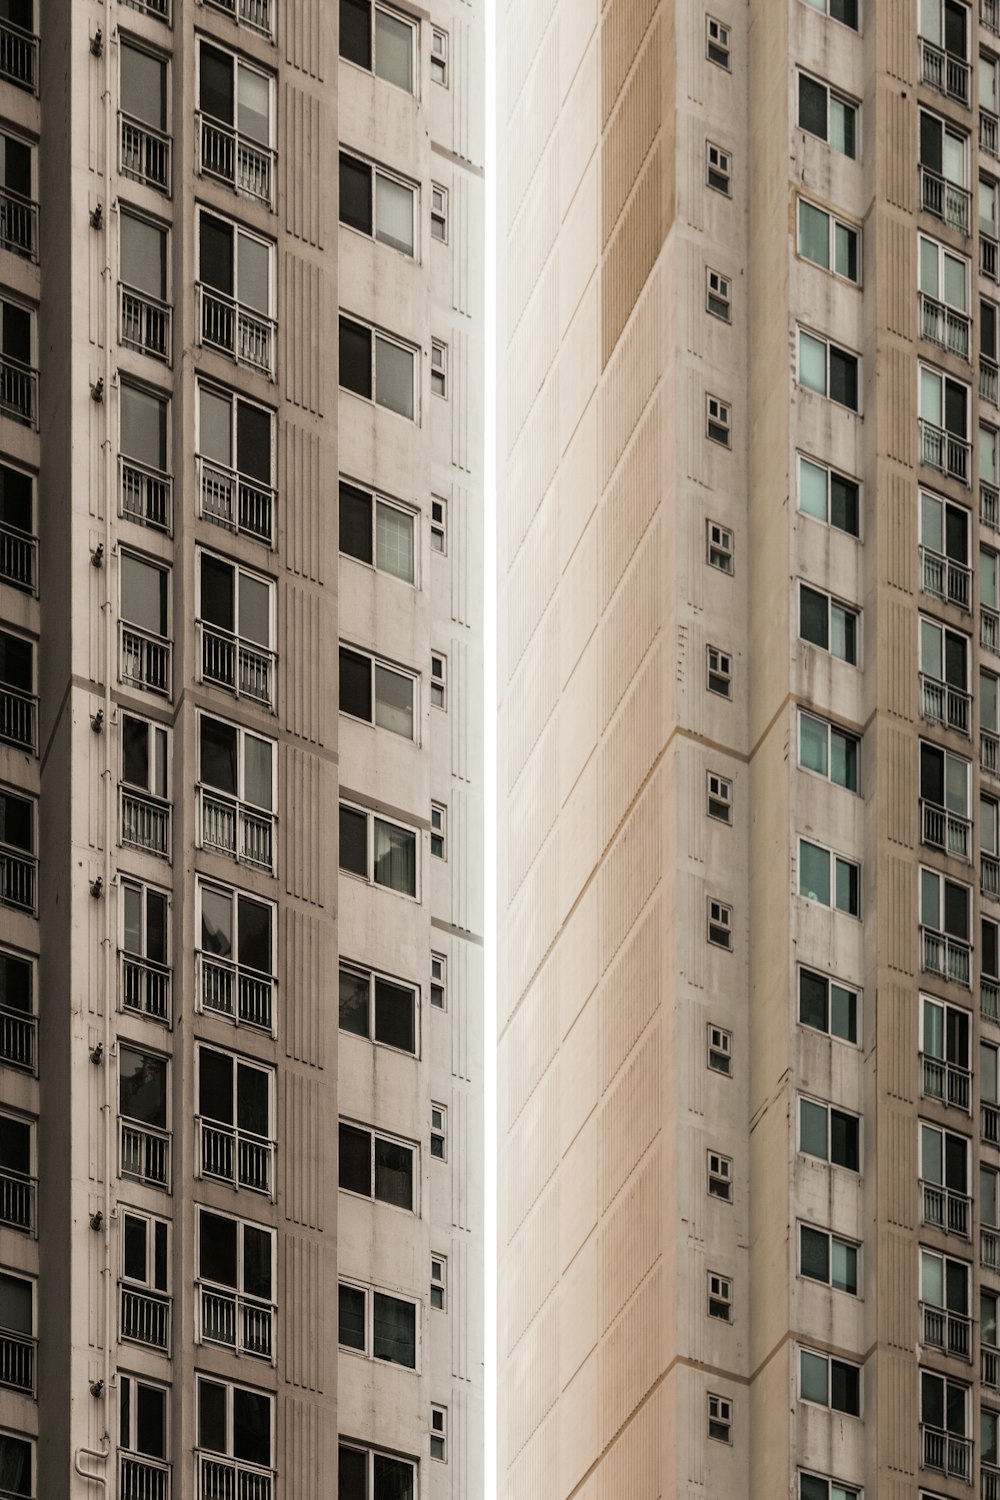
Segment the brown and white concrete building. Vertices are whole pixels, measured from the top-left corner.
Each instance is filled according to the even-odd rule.
[[[454,1500],[481,1495],[482,1397],[482,643],[483,13],[471,0],[0,0],[0,1496],[172,1500]]]

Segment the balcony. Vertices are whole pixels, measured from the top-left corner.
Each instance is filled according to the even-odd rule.
[[[35,1360],[37,1343],[35,1339],[0,1327],[0,1386],[33,1395],[35,1387]]]
[[[920,418],[919,423],[921,455],[921,462],[926,466],[969,487],[970,463],[971,448],[968,442]]]
[[[152,1294],[124,1284],[120,1284],[120,1339],[140,1344],[169,1354],[170,1334],[171,1302],[169,1298]]]
[[[970,694],[925,674],[920,673],[921,715],[929,721],[953,729],[967,738],[969,734],[970,712]]]
[[[986,278],[997,282],[1000,271],[1000,249],[996,236],[980,228],[980,272]]]
[[[0,684],[0,740],[33,753],[37,751],[37,696],[5,684]]]
[[[202,676],[205,681],[224,688],[238,697],[248,698],[269,710],[273,708],[275,654],[215,625],[200,623],[202,642]]]
[[[37,418],[37,371],[8,356],[3,356],[0,360],[0,413],[29,426],[35,426]]]
[[[1000,370],[996,361],[985,355],[980,355],[979,384],[980,397],[996,407],[1000,404]]]
[[[981,24],[988,30],[996,34],[1000,34],[1000,0],[980,0],[979,11]]]
[[[120,316],[119,341],[124,346],[169,364],[171,356],[171,309],[168,303],[120,283]]]
[[[277,495],[275,489],[199,456],[197,460],[200,513],[203,518],[232,531],[249,536],[270,546],[274,543],[274,516]]]
[[[274,370],[275,321],[254,311],[226,295],[196,282],[199,307],[198,322],[201,343],[229,356],[237,363],[253,369],[269,378],[273,378]]]
[[[997,116],[981,107],[979,117],[979,139],[980,149],[987,155],[996,159],[998,155],[998,145],[1000,145],[1000,135],[998,135],[998,121]]]
[[[201,1175],[225,1182],[237,1189],[244,1188],[271,1197],[273,1188],[274,1143],[251,1133],[217,1122],[198,1117],[196,1121],[200,1140],[199,1154]]]
[[[997,1228],[983,1226],[980,1232],[980,1261],[982,1268],[995,1272],[1000,1271],[1000,1232]]]
[[[987,606],[981,605],[980,610],[980,643],[982,648],[996,654],[1000,648],[1000,614],[995,610]]]
[[[970,1086],[971,1076],[969,1071],[925,1054],[921,1054],[922,1074],[922,1093],[927,1097],[936,1099],[951,1107],[970,1113]]]
[[[170,5],[169,0],[121,0],[124,5],[141,13],[146,14],[169,23],[170,19]]]
[[[143,851],[169,860],[171,856],[171,805],[147,794],[120,787],[121,815],[120,842],[122,846]]]
[[[925,1347],[936,1349],[971,1363],[971,1320],[967,1317],[958,1315],[944,1308],[921,1302],[920,1306],[921,1322],[921,1340]]]
[[[120,139],[120,169],[123,176],[170,195],[171,141],[169,136],[123,113],[119,113]]]
[[[34,915],[36,907],[37,859],[21,850],[0,842],[0,905]]]
[[[926,546],[920,546],[922,592],[954,605],[968,614],[969,610],[971,569]]]
[[[138,524],[169,533],[172,531],[172,476],[122,456],[119,460],[119,491],[122,516]]]
[[[136,627],[121,622],[120,627],[120,679],[128,686],[147,690],[168,697],[171,692],[171,643],[161,637],[152,635]]]
[[[956,355],[969,361],[971,320],[968,316],[920,292],[921,333],[923,338]]]
[[[966,237],[970,234],[971,211],[971,195],[969,190],[950,181],[921,163],[920,170],[921,203],[924,210]]]
[[[210,7],[224,12],[232,17],[237,22],[269,38],[273,35],[273,0],[204,0]],[[240,1500],[245,1500],[241,1493]]]
[[[920,1423],[922,1467],[972,1483],[972,1444],[971,1439]]]
[[[982,524],[995,531],[1000,531],[1000,490],[995,486],[980,479],[980,519]]]
[[[8,1169],[0,1168],[0,1224],[31,1234],[35,1232],[36,1218],[36,1179]]]
[[[921,799],[920,804],[921,826],[921,842],[925,845],[967,862],[970,858],[971,826],[969,820],[958,816],[937,805]]]
[[[942,1186],[921,1180],[920,1185],[922,1220],[924,1224],[966,1240],[970,1239],[971,1201],[969,1197]]]
[[[244,1024],[271,1034],[273,1030],[274,979],[218,958],[203,954],[198,957],[201,973],[198,988],[201,1010],[222,1015],[239,1025]]]
[[[38,62],[38,37],[5,20],[0,20],[0,77],[32,92],[37,92]]]
[[[983,1143],[995,1147],[1000,1147],[1000,1106],[995,1102],[981,1102],[980,1110],[981,1136]]]
[[[211,1454],[198,1453],[198,1489],[195,1500],[274,1500],[274,1475],[271,1471]]]
[[[35,537],[0,522],[0,580],[30,593],[35,592],[37,573],[37,542]]]
[[[274,1306],[227,1290],[198,1283],[199,1342],[215,1344],[230,1348],[237,1354],[245,1354],[272,1362]]]
[[[37,1018],[0,1004],[0,1063],[34,1074],[36,1068],[37,1046]]]
[[[920,37],[921,82],[964,105],[969,105],[971,70],[969,64],[962,59],[944,51],[925,39]]]
[[[981,1018],[995,1024],[1000,1023],[1000,979],[983,975],[980,980],[980,1010]]]
[[[980,1500],[1000,1500],[1000,1469],[981,1460],[980,1474],[981,1480],[980,1487],[981,1493]]]
[[[166,1131],[122,1118],[120,1122],[120,1176],[149,1186],[170,1190],[170,1134]]]
[[[273,207],[274,150],[255,142],[223,122],[198,114],[201,174],[228,184],[237,192],[269,208]]]
[[[119,1473],[118,1500],[170,1500],[170,1466],[154,1459],[123,1452],[119,1456]],[[242,1495],[237,1496],[235,1491],[224,1500],[243,1500]]]
[[[981,857],[980,887],[982,894],[995,900],[1000,900],[1000,859],[991,854],[983,853]]]
[[[170,1025],[171,1016],[171,969],[122,951],[121,956],[121,1006],[124,1011],[145,1016],[150,1019]]]
[[[233,798],[199,787],[198,792],[201,809],[201,842],[203,848],[215,850],[261,870],[273,872],[273,815],[255,810]]]
[[[0,245],[14,253],[32,261],[37,260],[38,250],[38,208],[36,203],[17,194],[5,187],[0,187]]]
[[[986,1387],[992,1390],[1000,1390],[1000,1352],[996,1348],[981,1345],[981,1383]]]

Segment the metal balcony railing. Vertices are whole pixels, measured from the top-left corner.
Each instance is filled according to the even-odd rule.
[[[171,969],[129,953],[121,952],[121,1005],[123,1010],[144,1015],[151,1019],[169,1024],[171,1020]]]
[[[995,531],[1000,530],[1000,490],[992,484],[980,479],[980,521],[986,526]]]
[[[969,104],[971,68],[967,62],[945,51],[921,37],[920,42],[921,80],[925,84],[965,105]]]
[[[920,1302],[921,1322],[921,1341],[927,1347],[936,1349],[965,1361],[971,1361],[971,1322],[969,1318],[931,1304]]]
[[[171,693],[171,643],[161,637],[152,635],[135,626],[122,622],[120,626],[121,649],[120,656],[120,672],[122,681],[131,686],[144,689],[169,697]]]
[[[171,1299],[120,1282],[120,1338],[168,1353],[170,1341]]]
[[[0,77],[33,92],[37,92],[39,42],[36,36],[6,20],[0,20]]]
[[[35,1369],[37,1342],[34,1338],[0,1327],[0,1386],[34,1395],[35,1385]]]
[[[970,694],[921,672],[920,677],[922,716],[932,722],[946,726],[967,737],[969,733],[970,713]]]
[[[3,1064],[34,1073],[36,1068],[37,1048],[37,1018],[0,1004],[0,1060]]]
[[[921,1180],[920,1185],[923,1223],[966,1240],[970,1239],[970,1198],[940,1185]]]
[[[1000,614],[994,609],[988,606],[980,605],[980,643],[983,648],[996,654],[1000,648]]]
[[[960,1479],[972,1484],[972,1443],[970,1439],[921,1423],[921,1466]]]
[[[119,116],[120,136],[120,169],[123,176],[151,187],[169,195],[171,182],[171,136],[120,112]]]
[[[984,1386],[993,1390],[1000,1390],[1000,1352],[994,1347],[981,1345],[981,1381]]]
[[[271,148],[261,145],[224,123],[201,114],[197,117],[199,122],[201,172],[231,186],[239,194],[272,208],[275,153]]]
[[[5,684],[0,684],[0,740],[23,749],[33,752],[37,750],[37,696]]]
[[[120,303],[120,319],[119,338],[122,345],[167,363],[171,357],[171,307],[167,302],[119,283]]]
[[[969,360],[971,320],[969,316],[921,292],[919,296],[921,319],[921,333],[924,338],[964,359]]]
[[[969,608],[971,569],[967,566],[955,561],[923,544],[920,548],[922,591],[968,612]]]
[[[277,495],[274,489],[200,456],[197,460],[200,514],[206,519],[235,532],[248,535],[272,547],[274,539],[274,517]]]
[[[24,851],[0,842],[0,905],[33,914],[36,908],[38,859]]]
[[[1000,34],[1000,0],[980,0],[979,10],[981,24],[995,34]]]
[[[273,1034],[274,979],[270,977],[203,953],[199,957],[200,977],[198,988],[200,1008],[204,1011],[225,1016],[238,1025],[247,1025]]]
[[[262,812],[236,800],[200,786],[198,792],[201,808],[201,846],[226,854],[240,862],[268,871],[273,871],[274,818],[272,814]]]
[[[119,460],[119,487],[121,515],[139,524],[170,533],[172,529],[172,479],[170,475],[142,464],[135,460],[121,456]]]
[[[204,680],[227,689],[237,697],[245,697],[269,709],[273,708],[275,653],[261,647],[215,625],[199,621],[202,638],[202,675]]]
[[[237,362],[272,378],[274,373],[275,320],[262,315],[239,303],[234,299],[201,283],[196,283],[199,307],[198,318],[199,336],[202,343],[228,355]]]
[[[247,1131],[201,1117],[196,1117],[200,1144],[199,1153],[201,1175],[223,1181],[238,1189],[243,1188],[271,1197],[273,1190],[274,1142]]]
[[[980,354],[979,367],[979,387],[980,397],[996,407],[1000,404],[1000,373],[997,362],[988,356]]]
[[[37,538],[0,522],[0,580],[29,592],[35,592],[37,573]]]
[[[169,860],[171,856],[171,804],[143,793],[121,786],[121,819],[120,842],[122,846],[141,850]]]
[[[140,12],[170,23],[170,0],[120,0],[123,4]]]
[[[8,356],[1,356],[0,361],[0,412],[26,425],[35,426],[37,419],[37,371]]]
[[[920,172],[921,203],[924,210],[964,236],[969,236],[971,217],[971,195],[969,190],[950,181],[921,163]]]
[[[926,1054],[921,1054],[922,1072],[922,1091],[924,1095],[941,1101],[947,1105],[961,1110],[967,1114],[970,1112],[971,1075],[968,1069],[961,1068]]]
[[[0,1224],[29,1233],[34,1233],[36,1222],[36,1178],[4,1168],[0,1168]]]
[[[945,430],[919,418],[921,462],[941,474],[955,479],[965,486],[969,486],[971,446],[968,442]]]
[[[982,894],[995,900],[1000,899],[1000,859],[991,854],[983,853],[981,856],[980,883]]]
[[[167,1131],[122,1118],[120,1122],[120,1176],[151,1186],[170,1190],[170,1135]]]
[[[147,1457],[141,1457],[125,1452],[119,1452],[119,1477],[118,1500],[170,1500],[170,1466],[164,1462]],[[242,1497],[234,1495],[233,1500],[242,1500]]]
[[[982,1226],[980,1232],[980,1260],[982,1268],[993,1271],[1000,1271],[1000,1231],[995,1227]]]
[[[274,1500],[274,1476],[272,1471],[259,1468],[245,1463],[200,1452],[198,1456],[198,1491],[195,1500]]]
[[[245,1354],[271,1362],[273,1358],[273,1334],[274,1306],[230,1290],[198,1283],[199,1342],[226,1346],[238,1354]]]
[[[31,260],[37,259],[38,249],[38,206],[34,201],[24,198],[5,187],[0,187],[0,245],[18,255]]]
[[[240,24],[271,38],[273,34],[273,0],[204,0],[210,7],[225,12]]]
[[[1000,979],[983,975],[980,979],[980,1012],[982,1019],[995,1023],[1000,1023]]]
[[[1000,141],[998,134],[998,119],[996,115],[980,107],[979,122],[979,139],[980,149],[986,154],[996,159],[998,155],[998,145]]]
[[[921,823],[921,843],[968,862],[970,858],[971,826],[969,820],[958,816],[937,805],[921,799],[920,803]]]
[[[996,282],[1000,276],[1000,246],[995,235],[980,228],[980,272],[986,278]]]
[[[1000,1469],[981,1460],[980,1477],[980,1500],[1000,1500]]]
[[[1000,1145],[1000,1106],[995,1102],[981,1101],[980,1109],[981,1131],[981,1138],[984,1143],[995,1147]]]

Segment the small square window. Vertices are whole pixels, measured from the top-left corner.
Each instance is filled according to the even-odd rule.
[[[431,705],[444,710],[447,706],[446,690],[447,682],[447,658],[441,653],[431,653]]]
[[[728,1322],[732,1321],[732,1280],[713,1272],[708,1272],[708,1317]]]
[[[734,533],[729,529],[709,520],[707,524],[707,558],[710,566],[731,576],[734,571]]]
[[[430,1455],[432,1459],[443,1462],[447,1462],[447,1409],[441,1406],[431,1405],[431,1412]]]
[[[448,241],[448,193],[446,189],[437,184],[432,184],[431,193],[431,230],[432,238],[444,243]]]
[[[731,410],[730,405],[709,394],[706,398],[706,434],[710,440],[728,448],[731,446]]]
[[[732,1403],[729,1399],[709,1393],[708,1400],[708,1435],[711,1439],[729,1444],[732,1440]]]
[[[432,1006],[440,1010],[446,1010],[446,959],[442,954],[431,953],[431,976],[430,997]]]
[[[708,772],[708,816],[731,825],[732,821],[733,781]]]
[[[732,1076],[732,1032],[710,1024],[708,1028],[708,1066],[710,1070],[728,1076]]]
[[[431,1119],[430,1152],[432,1158],[443,1161],[447,1159],[447,1110],[443,1105],[432,1103],[431,1108]]]
[[[731,196],[731,173],[732,167],[731,154],[711,142],[707,142],[707,182],[710,187],[727,196]]]
[[[435,858],[446,859],[446,845],[447,811],[444,805],[439,803],[431,803],[431,853]]]
[[[449,41],[447,33],[437,28],[433,28],[431,39],[431,75],[432,81],[444,87],[448,87],[448,65]]]
[[[433,341],[431,352],[431,385],[432,393],[447,400],[447,375],[448,353],[446,345],[438,341]]]
[[[441,1256],[432,1255],[431,1260],[430,1291],[430,1304],[432,1309],[439,1310],[444,1310],[446,1305],[447,1270],[447,1260]]]
[[[709,1195],[731,1203],[733,1196],[733,1160],[716,1152],[708,1152],[708,1191]]]
[[[706,17],[706,54],[709,60],[728,71],[730,70],[730,30],[729,26],[711,17]]]
[[[707,310],[715,316],[727,322],[731,322],[731,282],[729,278],[714,270],[707,268],[707,285],[706,300]]]
[[[431,503],[431,549],[440,554],[445,554],[447,550],[447,532],[446,528],[447,514],[447,504],[445,500],[434,497]]]
[[[732,698],[732,659],[729,653],[710,645],[707,649],[707,687],[709,691],[727,698]]]
[[[712,899],[709,903],[708,932],[708,943],[731,951],[733,945],[732,928],[733,912],[731,906]]]

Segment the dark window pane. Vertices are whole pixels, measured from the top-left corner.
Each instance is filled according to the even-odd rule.
[[[413,1168],[413,1154],[412,1149],[376,1136],[375,1145],[375,1198],[411,1211],[413,1204],[412,1178]]]
[[[949,685],[958,687],[964,691],[967,683],[966,658],[966,642],[964,638],[948,630],[945,634],[945,680]]]
[[[122,619],[152,634],[165,638],[167,634],[167,571],[124,552],[120,558],[120,591]]]
[[[412,1464],[377,1453],[373,1457],[374,1471],[373,1500],[414,1500],[414,1469]]]
[[[376,883],[407,895],[414,896],[416,892],[416,836],[409,831],[376,818],[374,822],[374,879]]]
[[[149,726],[143,721],[124,714],[122,727],[123,749],[123,779],[126,784],[136,787],[148,789],[150,785],[149,768]]]
[[[996,305],[984,299],[980,299],[980,352],[995,359],[997,351],[996,340],[997,324]]]
[[[31,1169],[31,1143],[30,1126],[25,1122],[0,1114],[0,1167],[29,1176]]]
[[[920,116],[920,163],[939,174],[942,170],[943,158],[943,134],[941,122],[922,110]]]
[[[362,1351],[365,1349],[365,1295],[362,1290],[342,1284],[339,1287],[339,1343],[346,1347]]]
[[[29,475],[0,464],[0,521],[28,533],[33,531],[32,502],[32,481]]]
[[[397,1363],[409,1368],[415,1368],[415,1344],[416,1338],[415,1305],[375,1291],[373,1313],[373,1357]]]
[[[365,815],[353,809],[341,806],[339,818],[340,852],[339,860],[340,868],[363,877],[367,877],[367,820]]]
[[[147,1222],[132,1215],[125,1214],[123,1232],[123,1268],[126,1277],[139,1282],[146,1282],[148,1273],[147,1266]]]
[[[921,1392],[920,1415],[924,1424],[941,1429],[944,1429],[944,1383],[939,1377],[921,1372]]]
[[[342,1123],[339,1128],[339,1185],[342,1189],[370,1197],[372,1193],[371,1138],[370,1133]]]
[[[830,16],[856,31],[858,27],[858,19],[857,0],[830,0]]]
[[[341,969],[339,976],[339,1025],[342,1030],[368,1038],[370,1032],[369,1013],[370,981],[367,975],[359,974],[349,970]]]
[[[832,399],[852,410],[858,410],[858,360],[853,356],[831,345],[829,357],[830,383],[830,395]]]
[[[270,1076],[264,1069],[241,1062],[237,1064],[237,1080],[236,1123],[239,1129],[261,1137],[270,1137],[271,1132],[270,1109]]]
[[[237,960],[240,965],[270,976],[273,972],[272,937],[272,908],[249,898],[240,896],[237,903],[238,919]]]
[[[166,66],[163,61],[125,42],[120,42],[120,105],[123,113],[156,130],[166,131]]]
[[[948,432],[964,440],[967,433],[967,416],[968,392],[966,388],[951,380],[945,380],[945,401],[944,408],[945,426]]]
[[[222,1453],[227,1452],[226,1433],[226,1387],[201,1378],[198,1389],[198,1446],[211,1452]]]
[[[166,927],[167,905],[166,897],[154,892],[147,892],[146,901],[146,947],[145,956],[159,963],[166,964]]]
[[[370,167],[352,157],[340,153],[340,221],[368,235],[372,234],[372,172]]]
[[[234,124],[234,109],[233,60],[229,55],[202,42],[200,52],[200,76],[199,99],[201,110],[206,114],[230,126]]]
[[[829,647],[829,606],[826,596],[806,587],[800,589],[800,634],[802,638],[824,649]]]
[[[0,1434],[0,1484],[6,1492],[15,1497],[30,1497],[33,1493],[31,1479],[31,1446],[28,1442],[6,1434]]]
[[[199,1053],[199,1105],[200,1113],[210,1119],[228,1124],[234,1124],[233,1069],[232,1058],[208,1048],[202,1048]]]
[[[370,659],[342,647],[339,654],[340,680],[340,708],[342,712],[369,722],[372,718],[372,672]]]
[[[829,1235],[801,1225],[801,1254],[800,1259],[802,1275],[825,1283],[829,1281]]]
[[[962,508],[948,505],[945,509],[945,541],[946,553],[948,557],[963,564],[968,562],[968,513]]]
[[[272,1253],[273,1239],[270,1231],[245,1224],[242,1228],[243,1240],[243,1289],[247,1295],[266,1301],[272,1300]]]
[[[966,1142],[962,1138],[949,1134],[945,1134],[945,1185],[954,1191],[965,1194],[968,1190],[968,1155]]]
[[[836,1164],[855,1171],[859,1171],[859,1121],[854,1117],[846,1115],[833,1108],[830,1112],[830,1132],[831,1160]]]
[[[4,1329],[30,1337],[33,1332],[33,1295],[31,1283],[23,1278],[0,1272],[0,1326]]]
[[[136,1381],[135,1385],[136,1437],[135,1445],[138,1452],[161,1460],[166,1458],[166,1396],[164,1390]]]
[[[165,1292],[167,1288],[168,1277],[167,1270],[167,1224],[157,1221],[154,1226],[154,1261],[153,1272],[154,1286],[159,1290]]]
[[[32,971],[30,961],[8,953],[0,952],[0,1005],[25,1013],[30,1013],[32,1008]]]
[[[231,633],[235,628],[234,583],[234,570],[232,566],[208,554],[201,554],[201,619]]]
[[[830,514],[831,524],[853,536],[859,535],[859,485],[833,472],[830,477]]]
[[[340,53],[342,57],[363,68],[371,70],[372,61],[371,50],[371,17],[369,0],[340,0]]]
[[[833,1409],[854,1415],[860,1415],[860,1372],[857,1367],[834,1360],[831,1363],[831,1405]]]
[[[243,401],[237,401],[236,414],[237,469],[242,474],[270,486],[272,475],[271,435],[272,427],[270,414],[266,410]]]
[[[953,56],[966,60],[968,55],[967,37],[968,11],[966,5],[951,3],[947,0],[944,7],[944,34],[945,50]]]
[[[237,1222],[200,1209],[199,1214],[199,1275],[209,1281],[235,1289],[237,1285]]]
[[[372,394],[371,335],[369,330],[347,319],[340,318],[340,385],[370,400]]]
[[[4,142],[4,186],[14,193],[26,198],[32,198],[31,168],[31,148],[24,142],[5,135]]]
[[[200,217],[199,234],[199,277],[205,284],[226,295],[232,296],[234,287],[233,258],[233,238],[231,226],[203,212]]]
[[[967,942],[969,935],[969,892],[966,888],[949,881],[944,882],[944,929],[949,935]]]
[[[124,1117],[164,1130],[167,1123],[167,1104],[166,1099],[167,1065],[165,1059],[153,1057],[130,1047],[122,1046],[119,1055],[120,1081],[120,1110]]]
[[[338,1500],[368,1500],[367,1489],[367,1455],[364,1451],[340,1445],[338,1455]]]
[[[160,471],[166,471],[166,429],[167,403],[159,398],[123,382],[120,388],[120,438],[123,454]]]
[[[271,1442],[271,1399],[266,1395],[238,1387],[233,1390],[233,1455],[236,1459],[256,1464],[263,1467],[269,1467],[272,1461]]]
[[[33,851],[33,809],[31,801],[8,792],[0,792],[0,843],[6,843],[18,849],[29,853]]]
[[[33,643],[27,640],[0,630],[0,682],[29,693],[33,690]]]
[[[998,926],[991,921],[984,919],[981,924],[982,954],[982,964],[983,972],[992,977],[996,977],[998,973]]]
[[[414,1041],[414,995],[411,989],[375,978],[375,1040],[411,1053],[415,1050]]]
[[[237,733],[235,727],[207,717],[202,717],[200,723],[200,757],[201,779],[205,784],[235,796],[238,788]]]
[[[799,79],[799,123],[800,127],[825,140],[827,136],[827,91],[823,86],[801,73]]]
[[[965,1387],[953,1384],[949,1381],[946,1386],[946,1424],[948,1432],[960,1436],[965,1436],[967,1431],[967,1392]]]
[[[339,493],[339,544],[341,552],[369,564],[373,562],[372,545],[372,499],[370,495],[351,486],[342,484]]]
[[[828,983],[824,977],[802,969],[799,976],[799,1018],[801,1023],[825,1032],[828,1028],[828,1014],[827,1010],[828,992]]]
[[[829,1500],[829,1490],[828,1481],[802,1474],[800,1480],[799,1500]]]

